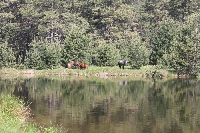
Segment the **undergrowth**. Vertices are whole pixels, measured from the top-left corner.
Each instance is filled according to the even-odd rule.
[[[8,95],[10,96],[0,96],[0,132],[3,133],[55,133],[62,132],[61,130],[55,127],[51,127],[47,128],[38,127],[38,125],[31,124],[27,122],[27,120],[29,117],[31,113],[29,112],[31,111],[29,107],[24,105],[23,101],[15,97]]]

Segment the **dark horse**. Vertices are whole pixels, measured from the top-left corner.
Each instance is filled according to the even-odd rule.
[[[81,69],[88,69],[88,65],[84,63],[80,62],[76,62],[76,66],[80,68]]]
[[[126,60],[120,60],[118,63],[118,65],[120,69],[123,68],[124,70],[124,66],[129,62]]]

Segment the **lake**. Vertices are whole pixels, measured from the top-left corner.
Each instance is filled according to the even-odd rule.
[[[121,77],[114,78],[80,77],[73,77],[43,77],[21,78],[10,78],[0,77],[0,96],[4,95],[11,94],[21,98],[28,104],[30,105],[32,115],[29,122],[38,124],[45,127],[52,126],[62,127],[63,132],[68,133],[200,133],[200,81],[196,79],[178,79],[158,80],[134,79]]]

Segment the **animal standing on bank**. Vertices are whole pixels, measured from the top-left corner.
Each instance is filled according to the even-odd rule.
[[[74,61],[71,61],[69,62],[67,67],[69,68],[67,69],[71,69],[74,68],[74,64],[75,66]]]
[[[76,66],[81,69],[88,69],[88,64],[87,64],[80,62],[76,62]]]
[[[123,68],[124,70],[124,66],[129,62],[126,60],[120,60],[118,63],[118,65],[120,69]]]

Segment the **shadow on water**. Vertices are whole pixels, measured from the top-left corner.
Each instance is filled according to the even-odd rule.
[[[20,98],[21,99],[22,99],[26,102],[28,102],[29,98],[29,90],[27,86],[26,85],[26,81],[22,82],[20,82],[16,83],[14,88],[13,95]]]
[[[200,84],[199,80],[189,79],[175,79],[154,81],[148,80],[138,80],[121,78],[117,79],[107,79],[70,77],[63,79],[47,78],[41,78],[18,79],[0,79],[0,95],[6,95],[11,93],[29,103],[32,110],[33,115],[30,121],[44,126],[57,125],[62,126],[64,132],[66,131],[74,133],[97,133],[101,132],[112,133],[120,133],[124,132],[129,133],[187,133],[192,132],[196,133],[200,131],[200,114],[199,116],[200,108],[200,92],[199,88]]]

